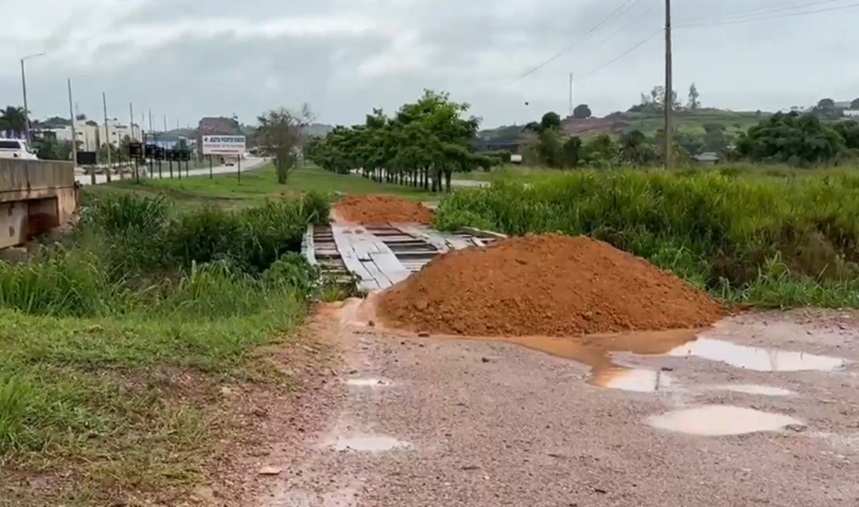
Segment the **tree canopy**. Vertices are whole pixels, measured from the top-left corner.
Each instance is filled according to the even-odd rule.
[[[443,191],[442,178],[448,191],[453,172],[467,172],[479,167],[489,168],[493,163],[492,159],[474,152],[472,144],[479,126],[479,119],[468,115],[469,104],[453,102],[447,93],[425,90],[422,96],[414,102],[405,104],[392,116],[385,115],[381,109],[375,109],[367,116],[364,124],[350,127],[338,126],[326,136],[313,139],[307,146],[305,152],[308,158],[325,169],[341,173],[357,170],[367,177],[380,181],[397,182],[436,191]]]
[[[587,104],[578,104],[573,111],[573,117],[579,119],[586,119],[592,117],[592,112]]]

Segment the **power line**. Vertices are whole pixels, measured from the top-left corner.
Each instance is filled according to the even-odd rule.
[[[506,87],[536,72],[557,59],[564,54],[578,47],[586,41],[593,34],[608,23],[617,17],[630,9],[642,0],[624,0],[626,1],[622,4],[609,15],[586,32],[583,38],[563,48],[554,54],[548,59],[536,66],[526,71],[513,79],[504,85]]]
[[[690,23],[677,26],[674,28],[691,28],[713,26],[739,24],[751,22],[767,20],[802,16],[820,13],[837,11],[859,7],[859,3],[854,3],[845,5],[800,12],[791,12],[771,16],[761,15],[754,17],[742,18],[736,19],[718,20],[710,22]]]
[[[781,12],[789,11],[811,7],[818,7],[824,4],[836,3],[846,1],[844,0],[815,0],[817,1],[802,0],[791,4],[773,5],[736,11],[728,14],[725,18],[714,20],[721,22],[750,16],[765,15]],[[711,18],[705,18],[693,19],[688,23],[709,22],[715,21]]]
[[[618,55],[604,64],[585,74],[583,77],[579,78],[579,81],[587,79],[597,73],[620,60],[642,46],[654,39],[659,34],[664,33],[661,29],[652,33],[647,37],[641,40]]]

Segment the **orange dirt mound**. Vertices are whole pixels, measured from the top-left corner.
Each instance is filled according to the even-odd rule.
[[[448,253],[433,260],[418,273],[379,295],[378,312],[380,319],[388,326],[416,331],[473,336],[565,336],[638,330],[661,330],[706,327],[723,316],[723,308],[705,293],[641,259],[591,238],[556,235],[543,235],[504,239],[485,249],[472,248]]]
[[[344,220],[356,223],[367,224],[386,223],[390,222],[430,224],[433,218],[433,212],[419,203],[394,196],[384,195],[350,195],[342,198],[335,207],[335,211]]]

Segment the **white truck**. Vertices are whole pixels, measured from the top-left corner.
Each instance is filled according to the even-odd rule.
[[[31,149],[25,140],[17,139],[6,139],[0,138],[0,158],[31,160],[36,160],[39,158]]]

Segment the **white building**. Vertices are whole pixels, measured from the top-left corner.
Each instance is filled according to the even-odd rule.
[[[135,141],[142,141],[142,133],[138,125],[134,125],[130,128],[114,119],[107,122],[107,128],[94,122],[80,121],[75,121],[75,128],[79,149],[86,151],[97,151],[98,147],[104,144],[108,138],[114,146],[119,147],[124,137],[129,137]],[[40,129],[44,132],[52,132],[58,141],[72,141],[72,128],[68,126],[59,128]]]

